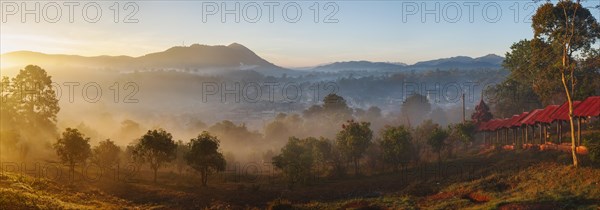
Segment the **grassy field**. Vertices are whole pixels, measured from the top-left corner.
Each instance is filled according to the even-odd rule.
[[[0,209],[160,209],[266,209],[471,209],[598,209],[600,205],[600,168],[591,166],[583,156],[584,166],[576,169],[569,165],[570,158],[567,154],[555,152],[520,151],[491,151],[483,153],[466,155],[440,164],[432,163],[406,167],[394,172],[390,171],[367,176],[333,179],[321,178],[308,185],[297,186],[290,190],[279,176],[235,178],[222,175],[211,179],[208,187],[202,188],[194,175],[179,175],[173,172],[161,172],[157,183],[152,182],[150,174],[128,181],[118,181],[106,178],[93,181],[67,181],[33,177],[27,174],[7,172],[0,175]]]

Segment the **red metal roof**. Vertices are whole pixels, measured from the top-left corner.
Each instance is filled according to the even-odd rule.
[[[518,116],[512,121],[510,126],[513,127],[517,127],[522,125],[523,123],[521,122],[522,120],[523,119],[529,115],[529,112],[524,112],[519,115],[515,115]]]
[[[508,128],[512,127],[513,123],[518,120],[519,116],[520,115],[514,115],[510,118],[507,118],[502,124],[500,127],[503,128]]]
[[[532,111],[531,111],[529,115],[521,120],[521,123],[524,124],[529,125],[533,125],[537,123],[535,120],[544,109],[536,109]]]
[[[589,97],[583,101],[575,108],[573,112],[574,116],[582,117],[599,116],[600,116],[600,96],[591,96],[593,97]]]
[[[556,109],[554,113],[550,116],[552,119],[551,123],[552,122],[556,120],[560,120],[564,121],[569,120],[568,112],[569,110],[568,106],[568,102],[566,102]],[[573,107],[574,109],[577,108],[577,107],[581,101],[573,101]]]
[[[495,124],[492,124],[487,128],[493,131],[502,128],[502,126],[506,120],[506,118],[502,119],[498,119],[493,123]]]
[[[487,129],[491,131],[494,131],[501,127],[503,123],[504,123],[506,119],[494,119],[492,123],[491,124],[487,126]]]
[[[551,116],[556,110],[560,106],[556,105],[548,105],[547,107],[540,112],[534,120],[535,122],[542,123],[550,123],[554,120],[551,117]]]

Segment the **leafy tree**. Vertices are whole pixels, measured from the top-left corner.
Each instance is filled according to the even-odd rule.
[[[345,115],[350,115],[352,111],[348,106],[345,99],[342,97],[336,94],[331,93],[324,97],[322,106],[324,111],[328,112],[332,112],[341,113]]]
[[[104,169],[110,168],[119,163],[121,150],[114,142],[109,139],[105,139],[107,140],[99,142],[99,145],[94,147],[92,151],[93,153],[92,161],[100,167]]]
[[[208,128],[208,131],[218,136],[226,143],[235,143],[237,147],[241,144],[250,145],[255,143],[262,138],[261,134],[257,132],[248,130],[247,126],[244,124],[237,125],[229,120],[224,120],[213,125]]]
[[[394,127],[392,126],[385,126],[385,128],[380,132],[381,140],[380,144],[383,151],[383,157],[385,162],[392,165],[394,170],[398,169],[399,166],[404,162],[408,161],[412,155],[412,138],[411,134],[408,129],[403,126]]]
[[[351,160],[354,164],[355,171],[355,175],[359,175],[359,160],[364,154],[366,150],[370,144],[373,136],[373,132],[370,128],[370,123],[366,122],[356,122],[350,119],[347,123],[342,125],[342,130],[337,133],[336,140],[336,144],[349,160]]]
[[[46,71],[38,66],[28,65],[23,69],[12,79],[11,90],[13,91],[9,100],[16,104],[14,112],[18,115],[19,126],[37,129],[31,133],[46,133],[54,136],[56,132],[56,115],[59,111],[58,100],[52,86],[51,76],[47,75]]]
[[[428,100],[427,97],[419,94],[413,94],[405,99],[401,107],[401,111],[403,115],[408,118],[410,124],[419,124],[424,118],[426,116],[430,113],[431,109],[431,105]]]
[[[415,156],[417,162],[421,160],[421,156],[423,156],[426,148],[429,137],[434,129],[438,127],[439,125],[432,122],[434,121],[430,120],[424,120],[420,125],[416,127],[412,133],[413,135],[412,139],[413,141],[412,145],[413,145]]]
[[[287,179],[290,189],[296,183],[307,183],[311,174],[313,166],[314,161],[312,139],[301,139],[294,137],[290,137],[286,145],[281,149],[281,153],[273,158],[273,165],[277,168],[281,169],[283,173]]]
[[[578,167],[578,161],[576,151],[576,146],[575,129],[573,117],[573,101],[577,83],[576,74],[576,70],[580,69],[577,61],[573,58],[574,54],[582,53],[591,47],[600,37],[600,25],[589,11],[581,5],[579,0],[575,2],[570,0],[559,0],[556,5],[549,2],[539,7],[532,19],[532,27],[534,31],[534,39],[547,43],[559,52],[560,58],[555,60],[554,64],[548,67],[556,67],[560,73],[560,77],[568,105],[569,109],[569,122],[571,134],[573,165]]]
[[[333,144],[332,146],[331,140],[321,137],[318,139],[310,137],[308,141],[309,141],[313,148],[313,158],[314,162],[313,167],[315,172],[319,172],[324,173],[328,170],[328,166],[331,165],[332,157],[332,150]]]
[[[189,147],[189,152],[185,155],[188,165],[200,173],[201,177],[202,185],[207,187],[208,176],[215,172],[224,171],[226,166],[226,162],[224,156],[219,150],[219,141],[216,136],[212,136],[209,132],[204,131],[199,136],[195,138],[190,140]]]
[[[79,163],[84,163],[90,157],[91,153],[91,149],[89,143],[90,139],[86,137],[76,129],[66,128],[62,135],[58,140],[53,146],[55,150],[61,161],[69,166],[71,174],[74,174],[74,170],[75,166]]]
[[[466,121],[468,122],[457,123],[449,126],[450,130],[450,137],[460,141],[464,144],[466,150],[466,148],[475,140],[476,126],[473,121]]]
[[[436,126],[432,131],[428,138],[428,143],[434,152],[438,154],[438,161],[441,162],[441,153],[446,146],[447,146],[446,142],[445,142],[449,135],[447,131],[444,129],[438,126]]]
[[[164,130],[160,129],[156,130],[148,130],[138,141],[133,150],[134,159],[141,161],[145,163],[149,163],[150,167],[154,172],[154,183],[157,179],[157,172],[160,167],[166,162],[170,162],[175,159],[176,155],[176,144],[172,139],[172,135]]]

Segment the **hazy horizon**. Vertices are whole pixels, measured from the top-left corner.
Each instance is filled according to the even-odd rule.
[[[40,5],[40,14],[19,15],[6,12],[2,15],[0,38],[0,53],[24,50],[55,54],[73,54],[85,56],[110,55],[141,56],[149,52],[158,52],[173,46],[196,44],[219,45],[236,42],[241,43],[267,60],[280,66],[291,68],[312,66],[337,61],[360,60],[414,63],[420,61],[461,55],[475,57],[491,54],[504,55],[514,41],[528,38],[532,32],[528,17],[541,2],[518,1],[514,2],[470,2],[386,1],[372,4],[368,1],[321,2],[315,7],[315,2],[276,2],[272,13],[266,2],[256,2],[139,1],[128,5],[121,1],[119,13],[115,14],[112,2],[99,2],[100,15],[93,13],[94,7],[87,7],[86,17],[80,11],[88,4],[79,3],[75,8],[71,22],[68,7],[64,3],[48,6],[51,2]],[[31,2],[5,2],[3,7],[9,12],[11,3],[31,9],[36,6]],[[584,1],[584,5],[594,11],[595,2]],[[238,2],[238,13],[221,12],[235,9]],[[57,16],[55,6],[60,7],[61,16]],[[300,13],[293,12],[297,5]],[[600,15],[593,11],[597,19]]]

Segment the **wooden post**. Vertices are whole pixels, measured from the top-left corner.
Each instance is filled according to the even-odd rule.
[[[577,120],[577,145],[575,146],[580,146],[581,144],[581,118],[578,117]]]
[[[462,109],[463,119],[463,123],[466,122],[465,106],[465,95],[463,92],[462,97]]]
[[[544,144],[547,143],[548,132],[547,128],[548,129],[547,125],[544,125]]]
[[[525,125],[525,144],[529,143],[528,142],[528,127],[529,126]]]
[[[539,126],[539,135],[540,133],[539,138],[539,144],[542,144],[543,141],[544,143],[543,138],[544,138],[543,135],[543,130],[542,132],[543,128],[543,124],[540,123]]]
[[[507,145],[509,141],[508,138],[509,133],[509,129],[507,128],[505,128],[505,131],[504,140],[503,144]]]
[[[561,122],[559,119],[557,122],[557,138],[558,142],[556,143],[561,144],[562,142],[562,134],[561,129],[562,131],[561,126]]]

